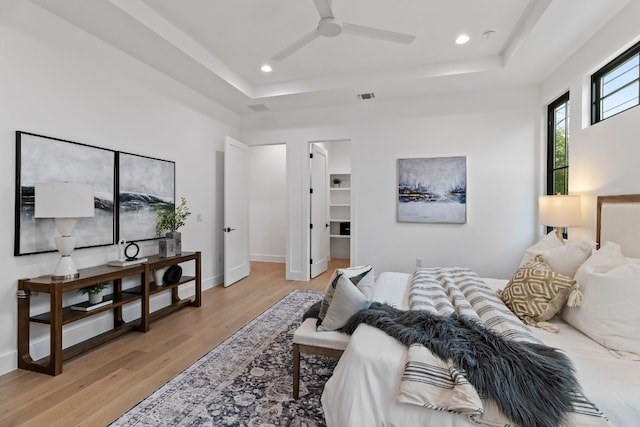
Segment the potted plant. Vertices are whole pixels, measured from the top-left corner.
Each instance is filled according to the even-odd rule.
[[[109,285],[109,282],[104,282],[98,284],[83,288],[79,289],[79,293],[85,294],[85,293],[89,295],[89,300],[90,304],[99,304],[102,300],[102,296],[101,292]]]
[[[158,216],[158,221],[156,225],[156,230],[157,236],[161,237],[164,230],[167,231],[165,237],[175,240],[175,254],[177,255],[181,253],[181,233],[176,230],[184,226],[187,218],[191,213],[187,206],[186,198],[182,197],[180,205],[176,207],[172,204],[166,204],[162,206],[155,205],[153,208],[156,212]]]
[[[340,178],[336,177],[337,178],[333,178],[333,184],[338,187],[340,187],[340,185],[342,181]]]

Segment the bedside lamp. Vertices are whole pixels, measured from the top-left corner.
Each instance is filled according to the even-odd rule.
[[[79,217],[94,217],[94,194],[92,185],[73,183],[36,183],[35,188],[35,218],[54,218],[58,230],[61,236],[55,238],[55,245],[62,256],[53,275],[54,280],[64,280],[78,277],[78,272],[74,262],[70,255],[74,249],[76,240],[72,233]]]
[[[556,234],[563,243],[562,228],[582,225],[581,196],[577,195],[559,195],[539,196],[539,224],[556,228]]]

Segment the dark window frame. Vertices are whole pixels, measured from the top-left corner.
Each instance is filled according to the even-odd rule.
[[[547,148],[546,183],[546,194],[551,195],[558,194],[555,181],[556,171],[565,169],[565,181],[564,190],[559,193],[568,195],[569,152],[568,148],[570,135],[567,131],[565,134],[565,163],[560,167],[556,167],[555,155],[557,151],[556,148],[556,110],[565,103],[566,109],[565,120],[567,124],[566,128],[569,129],[570,111],[570,93],[566,92],[547,106]],[[563,235],[566,240],[567,237],[567,228],[563,229]],[[554,227],[546,227],[547,234],[552,231]]]
[[[638,85],[639,98],[638,103],[605,118],[602,118],[601,103],[602,99],[601,90],[601,80],[609,73],[636,55],[640,57],[640,42],[638,42],[594,73],[591,77],[591,124],[593,125],[628,110],[640,105],[640,81]]]
[[[559,193],[555,187],[555,172],[561,169],[565,169],[567,178],[565,190],[560,193],[567,194],[568,188],[568,172],[569,168],[568,155],[568,147],[569,135],[566,135],[566,150],[567,159],[564,166],[556,167],[555,161],[556,145],[555,130],[556,126],[555,119],[555,111],[560,105],[567,104],[566,120],[569,120],[570,97],[569,92],[567,92],[548,105],[547,112],[547,183],[546,194],[551,195]]]

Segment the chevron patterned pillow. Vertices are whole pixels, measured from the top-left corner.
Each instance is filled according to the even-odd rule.
[[[557,327],[546,322],[559,312],[566,303],[570,293],[576,282],[572,278],[553,271],[545,262],[542,256],[538,255],[522,267],[518,269],[505,288],[498,294],[509,309],[528,325],[539,327],[557,333]]]

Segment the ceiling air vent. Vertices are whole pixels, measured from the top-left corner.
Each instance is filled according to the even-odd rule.
[[[374,93],[360,93],[362,94],[358,94],[357,97],[362,100],[370,100],[376,97]]]
[[[270,110],[266,105],[262,104],[256,104],[252,105],[248,105],[248,107],[254,111],[259,112],[266,111],[270,111]]]

